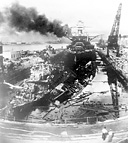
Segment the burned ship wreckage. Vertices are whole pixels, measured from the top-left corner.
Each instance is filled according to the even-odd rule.
[[[40,119],[46,121],[51,121],[55,120],[54,113],[59,112],[58,115],[59,114],[57,118],[62,121],[64,114],[68,115],[66,117],[66,118],[70,118],[74,116],[75,116],[76,118],[75,113],[65,113],[64,109],[66,109],[70,112],[74,110],[76,110],[87,101],[89,94],[81,94],[82,89],[86,87],[89,83],[95,76],[97,68],[96,61],[96,52],[94,48],[94,45],[91,44],[91,40],[98,36],[92,37],[90,37],[84,33],[84,27],[82,22],[79,22],[81,23],[77,25],[77,31],[74,36],[73,34],[70,38],[71,40],[71,44],[67,46],[67,49],[63,49],[60,51],[54,51],[52,55],[48,57],[49,58],[44,57],[42,53],[40,53],[40,57],[46,62],[53,67],[49,74],[45,74],[45,76],[40,76],[40,80],[34,80],[28,79],[27,78],[25,82],[29,85],[34,85],[34,89],[35,90],[31,91],[31,96],[34,96],[33,99],[21,104],[15,104],[10,101],[11,108],[9,105],[8,111],[9,110],[6,114],[7,118],[13,120],[21,121],[25,119],[29,120],[32,116],[32,112],[36,110],[38,108],[41,114]],[[5,114],[5,111],[4,113],[1,114]],[[68,114],[71,114],[71,116],[69,115]]]

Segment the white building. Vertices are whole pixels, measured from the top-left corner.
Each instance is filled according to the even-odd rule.
[[[11,60],[15,60],[19,58],[21,58],[21,52],[19,51],[9,51],[7,52],[3,52],[3,57],[6,58],[10,59]]]
[[[21,52],[19,51],[12,51],[11,54],[11,59],[13,60],[17,60],[15,59],[21,58]]]

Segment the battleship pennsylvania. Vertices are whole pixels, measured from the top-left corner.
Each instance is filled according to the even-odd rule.
[[[75,34],[75,35],[70,36],[71,44],[67,46],[67,49],[62,50],[64,51],[58,52],[54,51],[54,55],[53,53],[52,56],[48,56],[47,51],[45,50],[38,54],[43,61],[35,68],[38,70],[44,65],[45,69],[49,69],[49,71],[42,75],[40,73],[39,79],[26,79],[25,84],[28,86],[26,91],[23,86],[22,91],[20,91],[16,92],[16,96],[13,96],[13,99],[11,99],[9,104],[12,105],[7,108],[7,112],[0,113],[3,115],[4,113],[4,116],[8,117],[8,119],[22,121],[22,120],[30,118],[32,111],[37,110],[35,109],[40,109],[42,115],[41,119],[46,119],[47,121],[47,116],[51,111],[62,108],[64,106],[66,106],[66,108],[71,107],[74,103],[74,101],[78,102],[83,101],[80,99],[85,99],[85,98],[90,95],[81,95],[81,97],[77,98],[80,93],[81,93],[82,89],[86,87],[91,80],[95,77],[97,67],[96,66],[96,53],[94,48],[94,44],[93,46],[90,41],[97,36],[93,37],[94,38],[90,37],[84,33],[84,26],[82,22],[79,22],[79,23],[76,28],[77,30]],[[21,98],[17,100],[24,100],[17,103],[15,102],[17,101],[16,97]],[[60,119],[61,119],[63,115],[62,114],[64,113],[60,113]],[[54,49],[51,47],[48,48],[53,50]],[[25,98],[30,98],[28,99],[23,99]],[[49,120],[53,120],[55,119],[51,119]]]

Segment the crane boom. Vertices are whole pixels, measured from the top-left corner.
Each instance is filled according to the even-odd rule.
[[[121,15],[122,3],[119,4],[121,5],[119,5],[117,13],[113,24],[112,29],[108,38],[108,41],[107,54],[109,57],[109,49],[113,49],[113,48],[117,50],[117,57],[119,54],[119,48],[118,41],[119,33],[120,19]]]
[[[119,34],[119,29],[120,21],[121,13],[122,3],[120,3],[117,13],[116,17],[115,18],[114,23],[112,27],[112,29],[110,35],[112,36],[116,35],[115,36]]]

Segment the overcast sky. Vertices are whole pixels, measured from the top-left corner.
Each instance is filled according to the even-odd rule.
[[[69,26],[74,26],[76,25],[78,20],[80,20],[84,22],[87,27],[87,32],[94,33],[102,33],[109,34],[111,30],[119,4],[122,3],[122,9],[120,25],[120,33],[123,34],[128,35],[128,0],[16,0],[1,0],[0,2],[0,6],[1,10],[5,7],[10,6],[12,3],[17,2],[22,5],[26,7],[35,7],[39,13],[44,14],[50,19],[57,19],[61,21],[65,24],[69,24]]]

